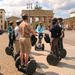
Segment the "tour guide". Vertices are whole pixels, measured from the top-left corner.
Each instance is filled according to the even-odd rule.
[[[24,54],[25,64],[29,63],[28,62],[28,60],[31,49],[31,46],[30,33],[34,34],[32,35],[36,35],[36,34],[31,27],[31,26],[28,22],[28,15],[27,14],[23,14],[22,18],[23,20],[24,21],[20,24],[19,28],[20,36],[21,36],[19,42],[20,40],[20,54],[21,64],[22,67],[23,63],[23,56]]]

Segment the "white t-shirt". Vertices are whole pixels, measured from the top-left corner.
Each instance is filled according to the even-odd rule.
[[[16,26],[14,30],[15,32],[16,40],[19,40],[20,38],[19,27],[20,26]]]

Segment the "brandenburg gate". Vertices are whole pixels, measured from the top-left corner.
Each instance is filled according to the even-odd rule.
[[[50,24],[50,20],[53,18],[54,14],[52,10],[42,10],[36,9],[34,10],[22,10],[22,14],[27,13],[29,16],[29,21],[30,23],[30,18],[32,18],[32,26],[34,29],[36,25],[35,24],[35,19],[38,18],[40,23],[41,21],[45,27],[49,26],[47,25]]]

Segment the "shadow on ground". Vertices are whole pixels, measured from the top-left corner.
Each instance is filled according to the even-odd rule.
[[[45,73],[42,73],[36,72],[32,75],[45,75]]]
[[[46,52],[50,53],[51,50],[43,50]]]
[[[75,57],[67,57],[64,59],[69,60],[75,60]]]
[[[46,55],[38,53],[31,52],[33,53],[30,54],[38,56],[46,56]]]
[[[64,67],[72,69],[75,69],[75,65],[71,65],[63,62],[60,62],[57,67],[64,68]]]
[[[32,75],[60,75],[54,72],[50,72],[40,73],[37,72]]]
[[[38,62],[37,67],[40,68],[48,69],[49,67],[43,63],[39,63]]]
[[[1,72],[0,75],[3,75]]]
[[[45,75],[60,75],[58,73],[52,72],[45,72]]]

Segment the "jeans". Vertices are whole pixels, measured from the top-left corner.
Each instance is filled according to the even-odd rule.
[[[11,36],[11,34],[9,34],[9,47],[12,48],[13,48],[13,40]]]
[[[63,40],[64,39],[60,38],[59,39],[58,45],[59,43],[59,48],[60,50],[63,49]]]
[[[51,51],[54,55],[58,56],[59,55],[58,50],[59,52],[58,45],[58,38],[54,38],[51,44]]]

